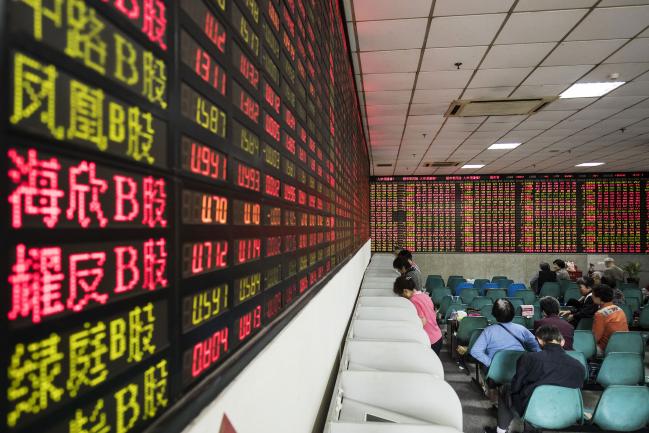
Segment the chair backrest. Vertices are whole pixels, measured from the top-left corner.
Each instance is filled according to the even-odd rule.
[[[480,289],[478,290],[482,290],[485,284],[490,282],[490,280],[486,279],[479,278],[474,280],[474,287]]]
[[[592,330],[593,322],[593,318],[582,318],[578,323],[576,330]]]
[[[451,287],[451,282],[455,280],[464,280],[464,277],[459,275],[450,275],[447,280],[447,287]]]
[[[580,362],[584,368],[584,380],[585,382],[588,378],[588,365],[587,360],[583,353],[579,351],[573,351],[566,351],[565,353]]]
[[[539,293],[539,297],[550,296],[554,297],[559,300],[561,294],[561,290],[558,282],[545,282]]]
[[[509,291],[507,292],[509,297],[514,297],[514,296],[518,297],[517,293],[520,291],[528,290],[524,283],[512,283],[512,285],[511,283],[507,289]]]
[[[516,371],[516,365],[518,360],[525,352],[523,351],[501,350],[494,355],[487,373],[487,378],[492,380],[498,384],[510,383]]]
[[[459,282],[459,283],[455,285],[454,290],[456,296],[459,296],[463,290],[467,289],[471,289],[474,288],[473,284],[468,282]]]
[[[592,330],[575,330],[573,340],[573,349],[580,352],[584,355],[586,359],[591,359],[596,355],[597,351],[596,344]]]
[[[490,282],[484,284],[483,288],[485,291],[491,289],[498,289],[499,287],[500,286],[496,283],[494,282]]]
[[[593,415],[592,422],[604,431],[620,431],[627,432],[639,430],[645,427],[649,424],[649,389],[645,386],[627,386],[613,385],[605,389],[601,396]]]
[[[493,276],[491,280],[491,282],[495,282],[499,280],[508,279],[508,277],[506,276]]]
[[[612,385],[636,385],[644,383],[644,367],[642,359],[637,353],[617,352],[607,354],[598,373],[596,382],[604,387]]]
[[[649,330],[649,306],[645,306],[642,310],[640,314],[639,321],[639,325],[641,329],[645,330]]]
[[[480,308],[480,313],[483,317],[487,318],[490,323],[494,323],[496,321],[494,316],[492,314],[492,310],[493,306],[491,305],[486,305]]]
[[[576,424],[581,424],[583,421],[583,401],[580,389],[567,388],[549,385],[542,385],[534,389],[528,404],[524,415],[523,420],[538,429],[546,429],[555,430],[566,429]]]
[[[498,299],[502,298],[506,298],[506,290],[502,289],[487,289],[486,294],[486,296],[490,298],[494,302]]]
[[[510,279],[501,279],[496,281],[500,288],[507,289],[510,285],[514,283],[514,281]]]
[[[605,354],[607,355],[614,352],[625,352],[636,353],[642,357],[644,357],[644,347],[645,345],[644,340],[640,332],[615,332],[610,337],[606,347]]]
[[[527,319],[521,316],[516,316],[512,319],[512,323],[514,323],[518,324],[527,328]]]
[[[440,302],[438,310],[441,315],[444,316],[448,308],[453,302],[453,298],[449,293],[449,295],[442,297],[441,301]]]
[[[486,318],[481,316],[474,317],[468,316],[460,320],[456,336],[459,345],[468,345],[472,333],[475,329],[479,329],[484,328],[488,326],[488,322]]]
[[[480,310],[482,307],[487,306],[491,307],[493,303],[493,301],[489,298],[481,296],[480,296],[473,298],[473,299],[470,303],[469,307],[478,310]]]
[[[516,297],[522,298],[524,302],[524,305],[529,305],[533,304],[536,300],[536,294],[534,291],[530,290],[523,290],[516,292]]]
[[[444,316],[444,320],[446,321],[449,319],[453,312],[462,310],[466,310],[467,305],[462,303],[458,301],[451,304],[447,310]]]
[[[434,304],[439,307],[443,298],[446,296],[452,296],[451,290],[447,288],[443,287],[432,289],[431,296]]]
[[[514,308],[515,312],[516,316],[517,315],[521,314],[521,307],[524,303],[523,299],[518,297],[508,297],[507,299],[511,302]]]
[[[444,280],[438,275],[428,275],[426,280],[425,287],[428,289],[434,289],[444,287]]]
[[[559,280],[560,291],[562,296],[565,294],[568,289],[573,288],[577,288],[579,287],[576,282],[569,280]]]
[[[478,329],[474,329],[471,334],[469,339],[468,350],[469,351],[470,351],[480,335],[484,329],[485,328],[482,328]]]
[[[618,305],[619,308],[623,310],[624,313],[627,320],[627,324],[630,326],[632,324],[633,320],[633,312],[632,307],[625,303],[623,304]]]
[[[469,304],[470,303],[477,297],[479,296],[479,292],[477,289],[473,288],[464,288],[460,293],[460,297],[463,303]]]
[[[455,288],[460,284],[465,282],[467,281],[463,278],[456,278],[452,279],[449,279],[447,286],[453,291],[455,291]]]
[[[624,294],[625,298],[624,299],[624,303],[629,306],[629,310],[633,313],[634,313],[640,310],[641,306],[642,295],[635,296],[635,292],[633,296],[627,296],[625,292]]]
[[[582,296],[580,291],[579,288],[568,288],[565,293],[564,296],[564,303],[568,303],[571,299],[579,300]]]

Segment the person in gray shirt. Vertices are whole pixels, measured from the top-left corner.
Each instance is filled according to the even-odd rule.
[[[609,257],[604,260],[606,268],[604,272],[604,276],[615,281],[618,284],[626,281],[626,276],[625,271],[616,265],[614,259]]]
[[[566,268],[566,262],[561,259],[557,259],[552,262],[554,263],[553,264],[555,269],[557,281],[564,280],[570,280],[570,276]]]
[[[393,262],[393,268],[397,270],[400,274],[410,278],[415,284],[415,289],[422,292],[422,280],[421,273],[409,263],[409,261],[403,257],[397,257]]]

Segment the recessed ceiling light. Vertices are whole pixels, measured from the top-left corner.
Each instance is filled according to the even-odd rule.
[[[461,167],[463,169],[479,169],[484,167],[486,165],[482,164],[467,164]]]
[[[522,144],[520,143],[495,143],[488,147],[488,149],[493,150],[505,150],[514,149]]]
[[[602,96],[626,83],[621,81],[613,81],[611,82],[583,83],[576,83],[560,94],[560,98],[575,98],[598,97]]]
[[[590,162],[586,163],[581,163],[575,166],[576,167],[594,167],[603,165],[606,163],[600,162]]]

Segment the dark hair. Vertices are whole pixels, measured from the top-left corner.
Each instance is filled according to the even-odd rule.
[[[409,250],[405,249],[402,249],[398,254],[399,257],[402,257],[408,260],[412,260],[412,254]]]
[[[546,315],[550,316],[554,315],[558,315],[560,310],[560,305],[558,300],[551,296],[545,296],[539,300],[540,308]]]
[[[497,300],[493,305],[492,310],[492,314],[499,323],[508,323],[512,321],[515,315],[515,310],[512,303],[508,300],[502,298]]]
[[[579,285],[582,285],[588,287],[592,289],[594,285],[594,281],[593,278],[587,276],[579,279],[575,282]]]
[[[550,269],[550,267],[548,263],[544,262],[542,263],[540,263],[540,269],[545,271],[549,271]]]
[[[393,268],[399,270],[403,268],[408,269],[410,266],[407,260],[407,259],[404,258],[400,256],[399,256],[394,259],[393,264]]]
[[[415,290],[415,282],[409,277],[404,275],[395,279],[393,287],[393,292],[401,297],[406,289]]]
[[[597,297],[603,302],[608,303],[606,302],[611,302],[614,298],[614,289],[608,285],[604,284],[601,284],[593,288],[593,296]]]
[[[617,284],[615,279],[604,275],[604,276],[601,277],[600,281],[602,285],[606,285],[614,289],[616,288]]]
[[[560,331],[556,326],[550,325],[543,325],[538,328],[535,334],[537,338],[545,343],[550,343],[554,341],[563,341],[564,339]]]
[[[557,259],[553,261],[553,264],[557,265],[558,267],[562,269],[566,268],[566,263],[561,259]]]

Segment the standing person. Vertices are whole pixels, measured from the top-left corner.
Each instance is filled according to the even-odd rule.
[[[502,350],[529,351],[540,351],[539,346],[534,336],[528,329],[521,325],[512,323],[515,314],[515,310],[512,303],[506,299],[498,299],[494,304],[492,308],[492,314],[498,323],[493,324],[484,329],[474,344],[470,353],[472,357],[481,363],[486,367],[489,367],[496,352]]]
[[[403,275],[395,280],[393,288],[394,293],[411,301],[414,305],[421,320],[424,330],[428,336],[431,345],[431,349],[439,356],[443,342],[442,333],[436,321],[436,312],[431,299],[427,294],[416,289],[414,282],[410,277]]]
[[[593,288],[593,301],[601,308],[595,313],[592,330],[597,344],[597,350],[600,355],[604,353],[611,335],[615,332],[623,332],[629,330],[626,316],[623,310],[613,303],[614,297],[614,291],[609,285],[600,285]]]
[[[592,291],[595,284],[593,278],[585,277],[578,280],[577,281],[581,295],[581,298],[577,300],[572,299],[567,303],[573,310],[573,312],[564,317],[574,326],[577,327],[581,319],[592,319],[599,306],[594,303],[592,295]]]
[[[401,257],[397,257],[393,262],[393,268],[397,270],[400,274],[409,277],[414,281],[416,290],[422,291],[422,286],[421,273],[416,270],[405,258]]]
[[[541,311],[544,316],[542,319],[534,322],[534,331],[538,330],[541,326],[554,326],[559,329],[565,343],[563,346],[565,350],[573,350],[574,327],[565,320],[559,317],[560,308],[560,304],[558,300],[550,296],[546,296],[539,300]]]
[[[414,268],[420,273],[420,278],[421,276],[421,271],[417,264],[414,262],[412,254],[409,250],[405,249],[402,249],[398,254],[398,256],[406,259],[410,265]]]
[[[539,265],[540,269],[535,276],[531,281],[530,285],[533,290],[538,294],[543,286],[544,282],[556,282],[557,280],[556,273],[550,269],[550,265],[544,262]]]
[[[533,353],[527,353],[521,356],[517,362],[516,372],[510,385],[504,385],[500,388],[497,421],[497,427],[485,427],[485,433],[507,433],[510,424],[516,414],[524,414],[533,392],[540,385],[551,385],[572,388],[579,388],[583,387],[584,368],[580,362],[566,354],[563,348],[564,341],[561,333],[557,327],[545,325],[540,327],[536,332],[536,339],[543,351]],[[547,417],[552,417],[552,413],[548,413]]]
[[[615,281],[616,285],[626,282],[626,274],[624,270],[619,267],[615,264],[615,259],[608,257],[604,261],[606,268],[604,272],[604,276],[611,280]]]
[[[570,280],[570,276],[566,268],[566,262],[561,259],[557,259],[552,262],[554,263],[553,264],[555,269],[557,281],[564,280]]]

